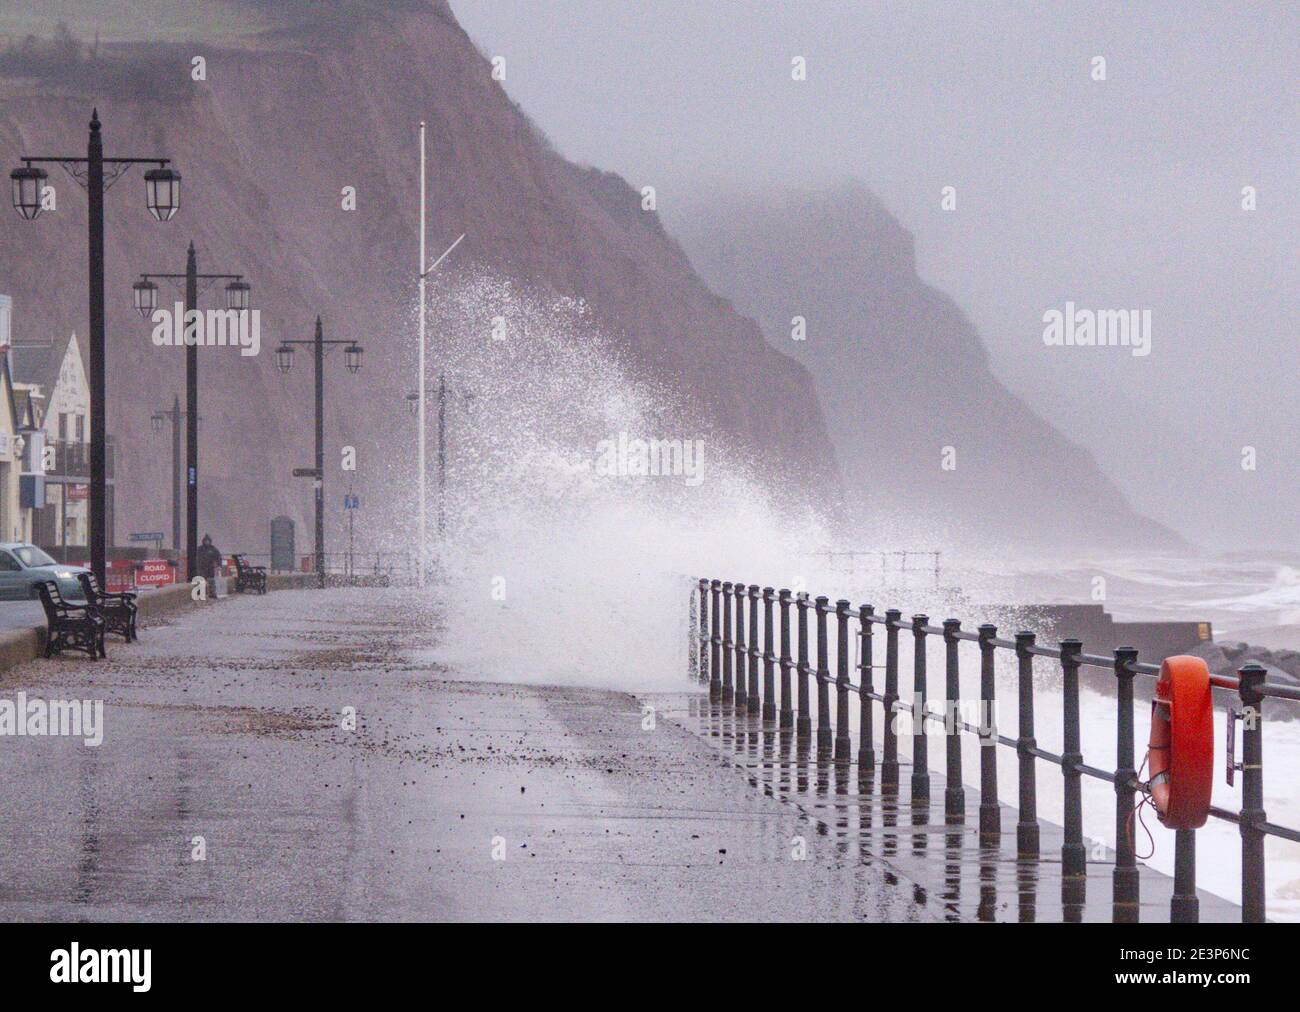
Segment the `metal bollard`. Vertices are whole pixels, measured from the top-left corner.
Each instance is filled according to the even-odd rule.
[[[841,599],[836,602],[837,630],[836,733],[834,748],[834,758],[837,763],[846,766],[851,763],[851,746],[849,709],[850,661],[849,635],[850,601]]]
[[[998,732],[996,724],[995,647],[991,641],[996,638],[997,626],[985,623],[978,630],[981,659],[981,704],[983,711],[981,718],[981,765],[980,836],[982,843],[996,844],[1001,838],[1001,813],[998,798],[998,780],[996,754]]]
[[[1264,697],[1260,691],[1267,673],[1261,665],[1251,662],[1239,669],[1239,693],[1243,710],[1242,755],[1243,786],[1239,825],[1242,843],[1242,922],[1247,923],[1262,923],[1266,920],[1264,851],[1265,835],[1261,828],[1267,819],[1263,804],[1262,705]]]
[[[947,734],[945,745],[946,753],[945,823],[950,824],[960,824],[964,822],[965,812],[965,794],[962,777],[961,728],[959,661],[959,642],[960,620],[949,618],[943,622],[945,650],[945,694],[946,698],[945,727]]]
[[[791,680],[791,671],[793,664],[791,653],[790,628],[790,616],[791,592],[787,589],[781,589],[778,594],[781,617],[780,669],[781,675],[780,710],[779,726],[782,731],[793,730],[794,720]]]
[[[809,674],[808,649],[808,617],[809,599],[807,593],[801,591],[796,600],[798,622],[797,659],[798,685],[798,711],[796,723],[796,735],[799,740],[806,741],[811,738],[811,722],[808,680]]]
[[[898,695],[898,624],[901,619],[901,610],[891,609],[885,612],[886,644],[886,666],[884,700],[884,732],[883,755],[881,766],[881,777],[882,789],[896,790],[899,778],[897,731],[895,724]]]
[[[738,581],[734,586],[735,616],[735,681],[734,710],[736,714],[743,713],[747,708],[747,649],[745,643],[744,606],[746,586]]]
[[[828,629],[829,599],[823,595],[815,599],[817,622],[817,667],[816,671],[818,720],[817,727],[817,750],[819,758],[831,756],[832,736],[829,697],[829,685],[830,675],[828,666],[829,660]]]
[[[1040,850],[1040,832],[1036,811],[1036,758],[1031,751],[1037,747],[1034,735],[1034,713],[1033,656],[1030,650],[1034,645],[1036,637],[1033,632],[1019,631],[1015,638],[1018,663],[1019,725],[1016,745],[1019,767],[1019,818],[1017,826],[1017,851],[1020,858],[1037,858]]]
[[[764,639],[763,662],[764,671],[763,688],[762,718],[764,722],[776,722],[776,706],[774,676],[775,655],[774,650],[774,618],[773,614],[774,592],[773,587],[765,587],[762,591],[764,606]]]
[[[913,802],[930,802],[930,781],[928,767],[928,743],[926,735],[925,718],[927,698],[927,645],[925,627],[928,623],[928,615],[916,614],[911,619],[914,642],[914,656],[912,762],[911,793]]]
[[[722,702],[728,702],[734,699],[734,687],[732,677],[734,646],[731,635],[732,615],[732,584],[725,581],[722,585],[723,639],[722,645],[723,679],[721,697]]]
[[[1081,774],[1079,766],[1082,762],[1079,699],[1079,656],[1083,650],[1081,640],[1070,638],[1060,643],[1063,684],[1063,741],[1062,764],[1064,803],[1064,838],[1061,852],[1063,901],[1069,903],[1082,902],[1086,883],[1086,848],[1083,841],[1082,823]]]
[[[860,773],[873,770],[875,765],[872,699],[873,688],[872,671],[872,617],[874,610],[872,605],[862,605],[859,610],[861,630],[861,655],[859,664],[860,678],[860,745],[858,759]]]
[[[1113,919],[1117,922],[1134,922],[1138,921],[1139,881],[1133,844],[1129,836],[1128,821],[1134,807],[1137,774],[1134,764],[1133,672],[1128,666],[1136,661],[1138,651],[1130,646],[1114,650],[1114,670],[1118,688],[1117,755],[1115,779],[1116,803],[1116,854],[1113,875]]]

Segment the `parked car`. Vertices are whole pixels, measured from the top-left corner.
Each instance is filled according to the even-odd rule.
[[[83,567],[63,564],[57,562],[35,545],[24,543],[0,543],[0,598],[8,600],[38,599],[37,584],[51,579],[56,582],[62,596],[66,599],[84,600],[84,596],[77,574],[89,571]]]

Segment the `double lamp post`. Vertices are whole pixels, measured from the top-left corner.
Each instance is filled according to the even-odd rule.
[[[33,220],[47,209],[47,175],[41,164],[59,163],[87,192],[89,209],[88,219],[89,307],[90,484],[89,540],[91,568],[101,586],[106,586],[106,560],[107,538],[106,513],[107,492],[106,471],[104,234],[103,200],[106,190],[134,164],[151,164],[155,167],[145,172],[146,206],[157,221],[169,221],[179,209],[181,177],[164,158],[117,158],[104,156],[100,122],[96,110],[91,115],[86,156],[20,156],[23,165],[10,173],[14,209],[25,219]]]

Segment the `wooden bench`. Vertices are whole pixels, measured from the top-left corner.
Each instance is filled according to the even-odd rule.
[[[260,594],[267,594],[267,572],[265,567],[250,565],[242,554],[233,554],[232,558],[236,568],[236,591],[242,593],[253,591]]]
[[[105,622],[102,614],[96,606],[88,601],[86,605],[74,605],[63,599],[56,582],[51,580],[38,583],[37,589],[47,620],[47,629],[45,657],[68,650],[80,650],[87,653],[93,661],[106,656],[104,641]]]
[[[138,639],[136,628],[136,618],[138,609],[136,603],[137,594],[130,592],[105,592],[100,589],[93,573],[82,573],[77,575],[87,601],[99,609],[105,624],[105,631],[122,635],[127,643]]]

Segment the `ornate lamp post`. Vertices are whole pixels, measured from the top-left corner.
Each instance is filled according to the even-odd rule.
[[[184,274],[145,273],[132,287],[135,307],[145,319],[149,319],[157,309],[157,280],[185,281],[185,314],[197,310],[198,286],[200,281],[209,282],[226,281],[225,302],[227,309],[242,312],[251,308],[250,287],[239,274],[198,273],[196,248],[191,241],[187,253],[186,270]],[[187,477],[186,578],[192,580],[197,573],[198,526],[198,435],[199,425],[197,371],[197,344],[186,345],[186,471]],[[179,541],[174,546],[179,553]]]
[[[310,345],[313,349],[315,372],[315,467],[310,469],[295,469],[295,476],[314,478],[315,493],[315,555],[319,586],[323,589],[325,585],[325,560],[323,463],[324,457],[323,438],[324,390],[323,361],[326,347],[344,345],[344,359],[347,370],[352,373],[359,372],[363,350],[354,340],[324,340],[321,317],[316,317],[314,338],[310,340],[283,340],[275,352],[277,368],[287,374],[293,366],[295,345]]]
[[[45,172],[39,163],[58,163],[87,191],[89,208],[88,223],[89,303],[90,482],[89,537],[91,567],[101,586],[106,586],[106,449],[104,282],[104,230],[103,201],[105,191],[133,164],[152,164],[157,166],[145,173],[146,206],[157,221],[169,221],[179,209],[181,177],[164,158],[112,158],[104,156],[100,122],[95,109],[90,122],[86,157],[21,156],[23,166],[10,173],[14,208],[23,219],[34,220],[44,209]]]

